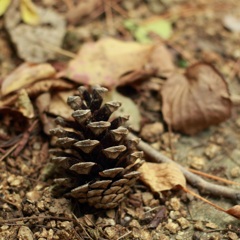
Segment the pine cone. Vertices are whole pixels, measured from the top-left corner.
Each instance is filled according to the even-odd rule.
[[[60,178],[55,179],[56,184],[62,189],[65,196],[75,198],[81,203],[85,203],[96,208],[114,208],[121,202],[139,177],[140,173],[136,170],[143,162],[142,157],[143,153],[136,150],[138,139],[131,140],[125,139],[128,133],[128,129],[122,126],[128,119],[128,117],[118,117],[110,121],[109,119],[112,113],[122,105],[118,102],[106,102],[104,105],[102,95],[108,90],[98,86],[92,89],[91,93],[84,87],[79,87],[79,94],[75,96],[70,96],[67,101],[70,107],[74,110],[72,114],[73,120],[67,120],[60,117],[56,118],[56,123],[61,126],[51,130],[51,134],[58,137],[57,144],[61,149],[54,152],[53,162],[60,168]]]

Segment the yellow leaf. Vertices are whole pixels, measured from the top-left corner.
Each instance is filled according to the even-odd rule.
[[[31,25],[35,25],[39,24],[40,20],[40,18],[38,14],[36,6],[34,4],[31,0],[21,0],[20,8],[21,12],[21,15],[24,22]]]
[[[0,16],[2,16],[6,11],[11,2],[11,0],[0,0]]]

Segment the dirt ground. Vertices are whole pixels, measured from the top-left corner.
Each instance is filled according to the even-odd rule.
[[[13,119],[6,118],[1,110],[0,130],[0,239],[43,240],[57,239],[61,240],[80,239],[146,240],[151,239],[170,240],[174,239],[183,240],[216,240],[220,239],[233,240],[240,239],[240,224],[238,219],[220,211],[187,193],[180,190],[175,190],[158,193],[152,193],[149,188],[139,181],[133,188],[124,201],[115,209],[94,211],[71,200],[63,197],[57,198],[53,196],[51,192],[53,185],[51,154],[49,150],[55,148],[52,139],[43,132],[43,127],[40,121],[30,123],[33,128],[24,129],[24,122],[18,121],[18,115],[14,115]],[[164,41],[174,56],[174,63],[180,70],[198,61],[202,61],[213,64],[225,78],[232,96],[240,96],[240,71],[239,62],[240,50],[239,45],[240,31],[230,27],[224,22],[224,18],[227,14],[235,17],[239,20],[231,25],[240,24],[240,2],[236,1],[207,0],[188,1],[181,0],[161,1],[155,0],[143,1],[137,0],[131,1],[115,1],[124,11],[138,19],[143,19],[155,15],[173,21],[173,32],[170,38]],[[140,108],[142,119],[158,122],[164,127],[155,141],[151,141],[151,134],[145,136],[141,131],[135,132],[156,149],[185,167],[189,167],[216,176],[231,180],[240,183],[240,112],[239,103],[235,104],[232,110],[231,118],[217,126],[213,126],[192,136],[188,136],[174,131],[169,138],[169,133],[162,119],[159,96],[155,94],[151,94],[145,90],[145,99],[138,101],[141,97],[134,97]],[[83,43],[89,39],[97,40],[103,36],[111,36],[128,40],[133,38],[130,33],[123,30],[122,21],[126,16],[113,9],[113,23],[106,12],[95,18],[86,18],[80,26],[72,25],[67,30],[67,34],[62,47],[69,52],[76,52]],[[0,69],[1,75],[0,84],[6,75],[12,72],[22,61],[19,57],[4,28],[3,19],[0,17]],[[202,196],[227,210],[238,203],[220,196],[212,196],[208,194]],[[58,12],[64,14],[65,9],[58,1],[50,0],[46,1],[34,1],[40,5],[44,6],[48,4]],[[53,60],[53,64],[59,66],[68,60],[60,55],[58,60]],[[132,97],[127,85],[118,89],[128,97]],[[25,146],[17,151],[16,143],[21,139]],[[138,88],[145,88],[147,82],[140,82]],[[199,194],[199,190],[190,185],[190,189]],[[64,4],[69,1],[60,1]],[[143,120],[141,128],[145,124]]]

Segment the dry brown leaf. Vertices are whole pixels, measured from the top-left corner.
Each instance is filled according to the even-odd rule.
[[[36,96],[44,92],[54,91],[69,90],[74,88],[74,84],[62,79],[59,79],[51,78],[49,79],[41,80],[33,84],[26,88],[27,91],[30,96]]]
[[[199,63],[192,66],[187,69],[185,75],[178,74],[174,74],[167,80],[162,89],[161,93],[163,101],[163,105],[162,109],[164,118],[168,125],[171,125],[173,129],[187,134],[194,134],[212,125],[222,122],[230,117],[231,113],[231,102],[229,99],[229,93],[227,84],[221,75],[210,65],[203,63]]]
[[[184,189],[186,186],[186,180],[183,174],[179,169],[177,165],[173,163],[160,163],[162,164],[156,163],[146,162],[138,169],[141,173],[141,177],[140,178],[144,183],[150,187],[153,192],[157,192],[174,189],[175,188],[179,186],[183,187]]]
[[[34,64],[25,63],[21,65],[8,76],[5,78],[2,84],[1,89],[2,96],[6,95],[12,92],[20,89],[24,87],[41,79],[48,78],[54,75],[56,71],[55,70],[51,65],[46,63],[34,65]]]
[[[93,85],[97,84],[113,88],[123,83],[118,79],[124,74],[142,69],[148,61],[153,49],[153,45],[140,44],[135,42],[126,42],[118,40],[111,38],[102,39],[95,43],[85,43],[79,52],[77,57],[70,62],[67,68],[64,72],[63,75],[79,83]]]
[[[63,92],[59,92],[53,95],[49,106],[48,112],[57,116],[61,116],[65,118],[65,119],[69,119],[69,116],[70,118],[72,114],[72,110],[67,103],[67,98],[72,95],[74,95],[74,91],[65,91]]]
[[[160,43],[155,46],[151,56],[150,61],[151,67],[157,70],[156,76],[157,75],[161,77],[168,77],[174,71],[175,67],[173,61],[172,56],[166,46]]]
[[[22,133],[23,132],[28,128],[29,124],[29,119],[24,116],[23,115],[21,112],[15,109],[8,107],[0,107],[0,113],[1,125],[2,129],[6,129],[6,132],[2,132],[2,134],[6,134],[6,136],[11,137],[14,135],[15,136]],[[8,144],[5,139],[4,141],[0,141],[0,147],[6,146]]]
[[[48,111],[51,100],[51,96],[49,92],[47,92],[40,94],[36,99],[36,105],[38,109],[39,117],[43,125],[43,129],[46,134],[49,135],[50,133],[50,128],[51,130],[54,126],[53,121],[51,121],[48,117],[46,113]]]
[[[97,0],[88,0],[86,1],[77,1],[77,6],[74,6],[76,7],[70,9],[66,15],[66,19],[72,24],[76,24],[80,22],[81,19],[85,18],[90,16],[92,12],[98,8],[103,4],[101,1]]]
[[[240,205],[236,205],[231,208],[225,211],[225,212],[234,217],[238,219],[240,219]]]

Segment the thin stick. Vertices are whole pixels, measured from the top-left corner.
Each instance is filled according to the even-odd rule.
[[[6,152],[0,159],[0,162],[3,160],[9,155],[18,147],[19,143],[18,141],[15,145],[14,145],[7,151]]]
[[[217,205],[212,203],[212,202],[207,200],[207,199],[202,197],[194,192],[186,188],[182,188],[186,193],[190,193],[190,194],[204,202],[206,202],[208,204],[221,211],[226,212],[226,210],[221,207]]]
[[[15,218],[4,220],[0,220],[0,225],[6,224],[19,221],[38,220],[41,219],[47,219],[67,221],[71,221],[77,223],[79,223],[74,219],[73,219],[65,217],[48,216],[32,216],[30,217],[23,217]]]
[[[216,176],[209,174],[208,174],[204,172],[199,171],[189,168],[189,171],[198,175],[208,178],[216,180],[220,182],[223,182],[229,184],[236,185],[240,186],[240,183],[239,183],[229,180]]]
[[[5,203],[9,204],[17,208],[18,210],[19,208],[20,207],[16,204],[8,200],[1,197],[0,196],[0,201],[4,202]]]
[[[78,55],[76,54],[61,48],[57,46],[55,46],[47,42],[39,42],[39,45],[40,43],[42,47],[49,50],[57,53],[70,58],[74,58]]]
[[[173,162],[177,165],[184,175],[189,183],[193,186],[197,188],[201,191],[216,196],[220,196],[236,200],[240,200],[240,190],[236,189],[232,189],[227,187],[211,183],[206,181],[200,177],[195,174],[190,172],[185,168],[179,164],[175,162]],[[165,156],[158,151],[156,150],[146,143],[142,141],[140,141],[138,146],[139,150],[142,150],[148,158],[149,157],[153,162],[162,163],[171,163],[174,161],[173,160]],[[135,134],[129,133],[128,137],[129,139],[136,138]]]
[[[122,239],[126,237],[132,233],[132,231],[128,231],[128,232],[121,236],[116,240],[118,240]]]

